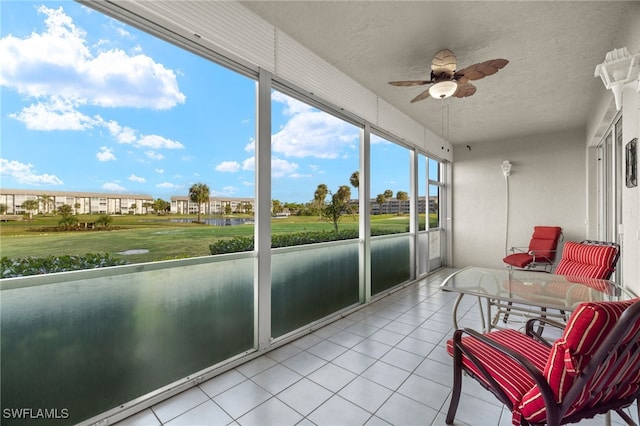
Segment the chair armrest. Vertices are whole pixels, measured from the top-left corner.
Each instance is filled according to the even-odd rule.
[[[523,367],[539,388],[548,412],[554,408],[557,404],[552,390],[543,374],[524,355],[513,350],[499,343],[483,334],[468,328],[456,330],[453,339],[454,347],[454,360],[463,354],[471,361],[481,374],[482,378],[492,391],[500,398],[504,398],[502,402],[509,401],[507,396],[499,385],[482,364],[469,350],[467,350],[462,342],[462,337],[463,333],[510,358]]]
[[[539,251],[533,250],[531,250],[527,253],[532,256],[533,256],[535,262],[537,256],[540,256],[545,259],[550,260],[548,257],[549,256],[541,256],[540,253],[546,253],[544,254],[551,253],[556,253],[559,251],[555,250],[537,250]]]
[[[542,336],[542,333],[538,331],[538,330],[543,330],[545,327],[538,327],[538,329],[534,329],[535,325],[538,324],[545,326],[545,325],[549,325],[560,330],[564,330],[566,325],[557,321],[545,318],[539,317],[537,318],[531,318],[526,322],[525,331],[526,334],[537,341],[549,347],[552,347],[552,342],[550,342]]]
[[[511,247],[510,250],[513,253],[528,253],[528,247],[523,247],[525,246],[520,247],[514,246],[515,247]]]

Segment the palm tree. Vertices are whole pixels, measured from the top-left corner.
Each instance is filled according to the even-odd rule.
[[[352,173],[350,177],[350,182],[353,187],[357,189],[359,188],[359,171],[356,171]]]
[[[38,201],[42,203],[43,207],[43,213],[49,213],[51,204],[53,203],[53,197],[49,195],[45,194],[43,194],[39,196]]]
[[[382,214],[382,205],[386,202],[386,198],[384,194],[378,194],[376,198],[376,203],[379,204],[379,214]]]
[[[201,223],[200,219],[201,217],[201,210],[202,204],[208,201],[210,197],[210,191],[209,187],[205,184],[201,183],[196,183],[191,186],[189,190],[189,196],[191,201],[197,204],[197,208],[198,216],[197,223]]]
[[[30,200],[28,200],[24,201],[21,205],[22,208],[29,212],[29,218],[32,219],[33,213],[34,210],[38,210],[40,204],[38,200],[34,199]]]
[[[400,201],[400,213],[404,213],[403,206],[403,202],[407,200],[408,200],[408,196],[407,192],[403,191],[398,191],[396,194],[396,199]]]
[[[322,207],[323,207],[325,202],[326,196],[329,192],[326,184],[319,184],[314,194],[314,204],[317,209],[321,212]]]
[[[72,206],[67,204],[62,204],[58,209],[58,213],[60,213],[62,217],[59,222],[59,225],[66,229],[70,229],[74,225],[78,224],[78,218],[73,215],[73,210]]]

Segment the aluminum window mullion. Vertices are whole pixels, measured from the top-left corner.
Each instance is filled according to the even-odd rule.
[[[271,190],[271,73],[260,69],[258,84],[256,89],[257,95],[255,167],[256,203],[254,236],[257,255],[254,265],[255,299],[254,307],[256,324],[255,329],[255,340],[258,350],[264,350],[270,346],[271,338]]]

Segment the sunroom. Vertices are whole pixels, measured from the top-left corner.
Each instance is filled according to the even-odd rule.
[[[640,2],[441,2],[103,1],[81,0],[76,4],[157,39],[153,49],[165,49],[224,72],[229,91],[207,86],[208,74],[184,77],[211,97],[212,109],[170,118],[162,126],[178,128],[210,123],[209,134],[201,133],[215,151],[216,144],[232,144],[253,153],[243,165],[224,163],[227,168],[245,166],[253,172],[254,248],[250,251],[2,280],[2,421],[15,425],[42,415],[59,424],[108,424],[131,421],[175,424],[193,422],[195,417],[158,416],[172,399],[199,394],[191,409],[208,404],[227,412],[220,424],[314,424],[398,424],[402,417],[385,416],[384,399],[371,409],[354,388],[351,400],[345,396],[350,379],[370,380],[373,373],[331,364],[344,370],[345,388],[331,389],[330,379],[317,394],[339,395],[365,411],[362,417],[331,417],[331,406],[319,404],[308,412],[293,408],[297,415],[267,421],[269,408],[261,403],[236,413],[219,398],[198,399],[212,379],[238,380],[237,374],[264,373],[277,364],[272,374],[289,377],[277,358],[291,359],[319,343],[316,355],[334,345],[351,349],[379,331],[396,342],[376,340],[368,350],[382,350],[378,344],[392,345],[385,364],[403,363],[435,376],[449,373],[442,339],[451,331],[448,314],[453,300],[437,286],[451,271],[471,265],[502,269],[507,247],[526,244],[535,225],[555,225],[563,228],[563,241],[597,240],[618,242],[622,253],[613,281],[640,294],[640,192],[631,172],[640,133],[640,84],[638,70],[616,98],[593,73],[609,51],[626,47],[632,56],[640,53]],[[282,179],[303,179],[307,171],[292,169],[293,159],[307,156],[335,163],[325,171],[347,184],[354,171],[359,173],[350,198],[358,214],[352,214],[357,238],[292,247],[272,247],[275,198],[300,195],[293,188],[284,193]],[[390,81],[428,79],[433,56],[444,48],[454,53],[459,68],[494,59],[507,59],[507,66],[477,82],[474,96],[410,101],[426,87],[396,87]],[[377,235],[375,218],[385,208],[405,213],[406,229],[389,235]],[[427,424],[440,424],[447,394],[443,387],[434,405],[421,411]],[[252,127],[227,122],[223,112],[240,106]],[[349,149],[334,152],[314,133],[319,127]],[[376,203],[381,182],[405,192]],[[493,405],[480,424],[508,424]],[[242,126],[243,140],[226,140],[225,127]],[[294,156],[289,149],[306,136],[312,141]],[[353,340],[328,340],[352,326]],[[298,185],[310,200],[317,182]],[[477,312],[472,303],[466,307],[469,323]],[[263,400],[287,404],[274,393]],[[398,322],[398,307],[404,305],[406,317]],[[504,161],[512,165],[509,175],[501,169]],[[413,382],[408,374],[396,386]],[[386,410],[403,412],[399,403]],[[311,125],[295,128],[305,118]],[[385,401],[397,401],[390,391]]]

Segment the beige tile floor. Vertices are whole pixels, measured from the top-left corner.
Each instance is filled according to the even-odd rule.
[[[256,425],[260,426],[315,425],[321,426],[394,425],[443,425],[451,391],[451,360],[444,347],[453,332],[451,313],[455,295],[440,291],[439,285],[453,270],[440,270],[426,278],[308,335],[237,367],[121,421],[118,426],[141,425]],[[511,424],[510,412],[472,379],[464,378],[462,399],[456,416],[456,425],[491,425],[506,426]],[[458,313],[460,327],[480,328],[478,305],[472,297],[462,301]],[[583,425],[604,425],[604,417],[600,417],[579,423]],[[613,424],[623,424],[617,416],[613,414]]]

